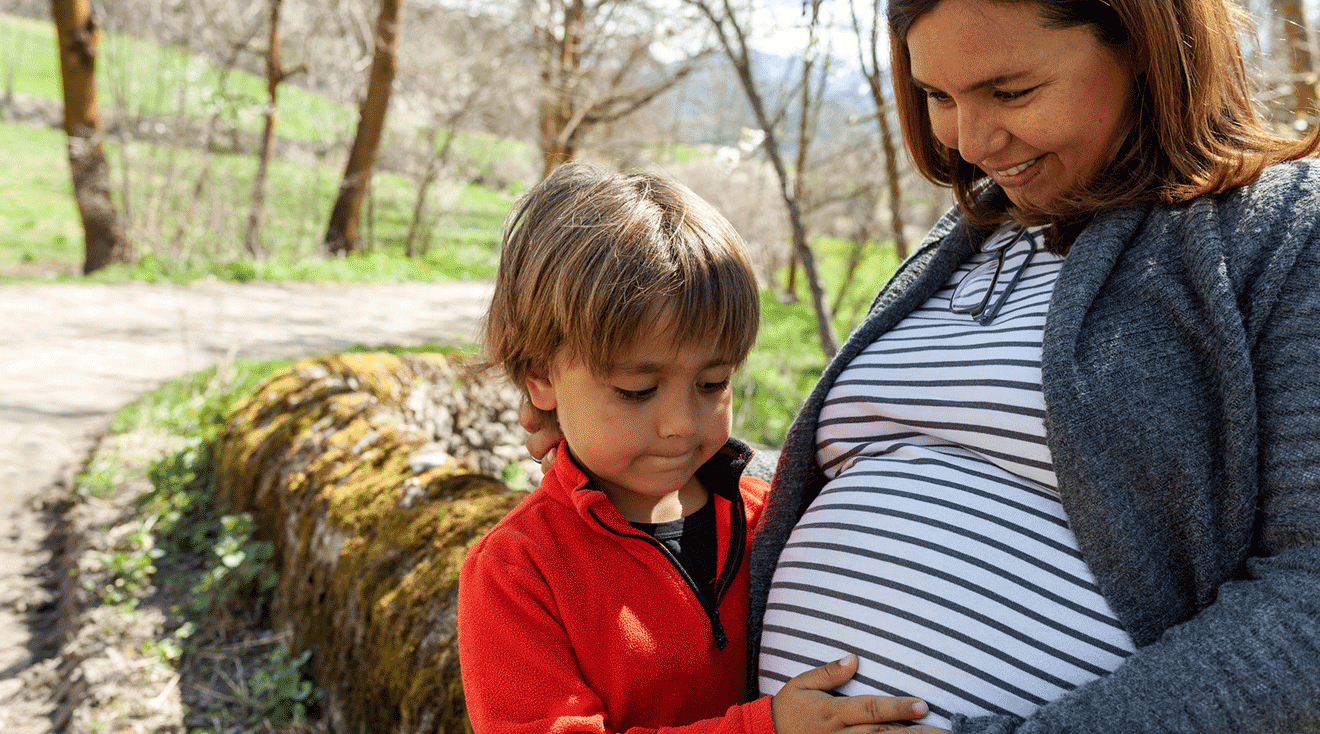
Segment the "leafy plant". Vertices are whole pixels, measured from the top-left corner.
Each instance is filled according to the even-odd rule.
[[[97,456],[85,466],[75,479],[75,485],[77,493],[84,496],[99,497],[107,496],[123,478],[123,474],[113,457],[105,456]]]
[[[248,513],[237,515],[220,516],[218,523],[211,524],[207,530],[215,533],[214,544],[208,565],[192,588],[193,598],[191,604],[194,611],[205,614],[213,613],[234,600],[248,597],[255,594],[263,596],[276,586],[278,575],[268,566],[273,554],[273,546],[270,542],[252,540],[253,520]]]
[[[311,653],[307,650],[295,657],[290,658],[290,650],[287,645],[279,645],[270,654],[270,665],[255,672],[247,682],[254,710],[247,723],[252,724],[263,722],[278,727],[302,721],[307,712],[307,707],[320,699],[323,693],[303,676],[302,667],[309,661]]]
[[[101,587],[99,596],[105,604],[136,606],[139,593],[148,586],[157,570],[155,562],[165,554],[164,550],[156,546],[152,532],[153,517],[139,522],[133,530],[124,537],[112,552],[97,554],[98,559],[110,573],[108,581]],[[90,578],[82,582],[87,590],[96,590],[96,582]]]
[[[194,622],[189,621],[182,624],[166,637],[149,641],[143,644],[142,652],[147,655],[166,665],[176,665],[180,660],[185,650],[185,642],[196,632],[197,626]]]

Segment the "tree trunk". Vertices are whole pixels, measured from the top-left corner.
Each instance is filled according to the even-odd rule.
[[[863,30],[854,5],[853,12],[853,26],[859,42],[859,58],[872,95],[885,163],[891,224],[896,252],[900,261],[907,259],[909,247],[906,238],[898,166],[898,154],[889,124],[888,105],[884,97],[880,59],[878,50],[880,29],[883,22],[880,0],[874,0],[870,31],[870,44],[862,46]]]
[[[339,192],[332,209],[324,241],[328,254],[343,255],[356,250],[359,234],[359,223],[361,206],[372,172],[374,161],[383,132],[392,84],[397,69],[396,40],[403,0],[382,0],[375,31],[376,41],[366,96],[361,106],[359,123]]]
[[[1305,119],[1309,115],[1316,114],[1317,84],[1313,71],[1313,63],[1308,36],[1308,28],[1301,0],[1276,0],[1277,11],[1282,19],[1288,48],[1294,95],[1294,114],[1299,119]]]
[[[542,177],[548,176],[556,167],[573,159],[576,154],[576,131],[572,128],[577,115],[576,92],[580,84],[586,7],[583,0],[571,0],[565,5],[562,25],[556,29],[550,23],[541,32],[543,47],[540,51],[543,59],[542,77],[545,82],[545,95],[538,107],[538,122],[539,144],[543,159]]]
[[[279,24],[282,0],[270,0],[270,18],[269,39],[266,57],[268,98],[264,116],[264,127],[256,172],[254,177],[252,201],[245,241],[245,246],[250,256],[260,257],[265,254],[260,235],[264,213],[264,207],[267,191],[268,170],[273,147],[274,133],[277,117],[277,99],[278,85],[289,75],[282,65],[280,53]]]
[[[542,102],[539,111],[539,134],[543,163],[542,178],[546,177],[560,165],[572,160],[576,155],[576,145],[566,133],[572,110],[566,110],[566,100],[550,97]]]
[[[822,350],[827,359],[832,359],[838,350],[838,339],[832,324],[832,317],[812,250],[809,244],[800,204],[800,192],[795,190],[775,132],[776,126],[770,115],[755,79],[745,31],[738,23],[729,0],[722,0],[722,12],[714,9],[711,0],[686,0],[709,20],[729,61],[733,64],[750,106],[764,135],[763,145],[776,173],[782,198],[787,209],[792,233],[793,252],[802,265],[808,283]],[[808,115],[811,111],[804,109],[801,114]]]
[[[84,273],[88,274],[112,264],[131,262],[132,249],[120,222],[110,191],[110,169],[101,144],[101,123],[97,101],[94,73],[99,40],[99,30],[92,15],[90,0],[52,0],[52,13],[56,27],[64,101],[65,127],[74,194],[85,233]]]

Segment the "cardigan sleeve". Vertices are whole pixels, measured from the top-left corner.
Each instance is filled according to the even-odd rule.
[[[468,713],[475,734],[615,734],[607,726],[603,699],[584,682],[571,641],[558,617],[556,601],[544,575],[500,558],[496,553],[471,552],[461,570],[457,622],[460,664]],[[633,727],[617,734],[774,734],[769,695],[731,708],[721,717],[657,728]],[[618,685],[627,685],[628,671],[618,671]],[[636,691],[638,697],[650,695],[645,691]]]
[[[1187,620],[1169,628],[1151,643],[1143,646],[1112,674],[1081,687],[1040,708],[1026,720],[1010,716],[956,717],[956,734],[1164,733],[1239,734],[1320,731],[1320,228],[1319,224],[1306,235],[1308,242],[1291,250],[1294,259],[1274,287],[1277,294],[1248,345],[1255,384],[1258,480],[1253,541],[1239,574],[1219,586],[1212,600]]]

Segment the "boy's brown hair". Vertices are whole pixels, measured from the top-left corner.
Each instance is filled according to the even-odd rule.
[[[759,289],[742,238],[716,209],[680,183],[648,173],[617,173],[594,164],[574,162],[562,165],[522,197],[506,221],[493,298],[484,324],[484,346],[489,364],[499,366],[524,393],[529,375],[544,373],[558,354],[578,360],[597,376],[605,376],[643,328],[670,328],[678,344],[713,340],[718,351],[736,365],[743,361],[754,343],[759,324]],[[669,324],[652,322],[661,313]]]

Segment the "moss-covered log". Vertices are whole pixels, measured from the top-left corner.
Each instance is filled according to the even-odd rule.
[[[525,495],[453,456],[492,431],[511,431],[517,394],[441,355],[359,354],[308,359],[266,381],[234,411],[216,446],[218,499],[232,511],[253,513],[262,537],[275,543],[280,578],[271,607],[277,625],[292,632],[295,650],[311,649],[313,674],[324,691],[323,712],[333,731],[377,734],[470,731],[463,702],[454,628],[458,571],[467,548]],[[476,411],[488,416],[483,422],[470,419]],[[490,455],[490,448],[471,453]]]

